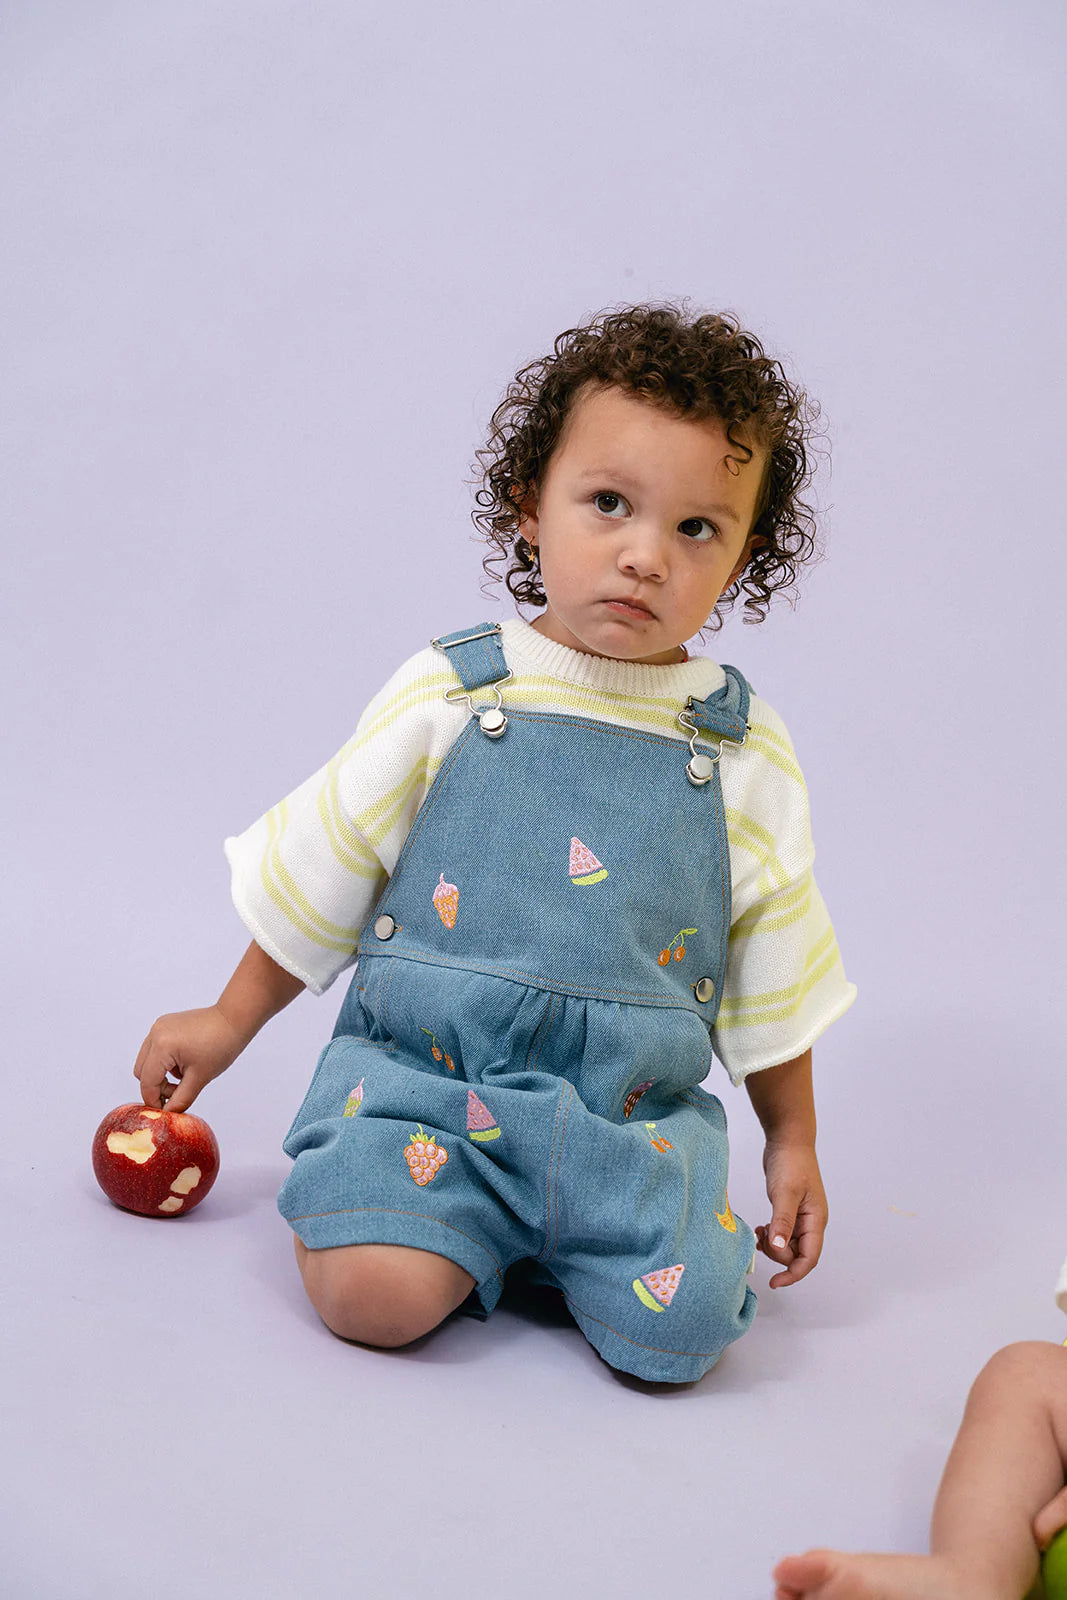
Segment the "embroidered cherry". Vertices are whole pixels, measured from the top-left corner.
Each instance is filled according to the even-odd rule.
[[[438,1061],[444,1059],[449,1070],[454,1070],[454,1064],[452,1059],[441,1047],[435,1034],[431,1030],[420,1026],[420,1030],[432,1040],[431,1050],[432,1058]]]
[[[658,961],[660,965],[667,965],[672,957],[677,961],[681,961],[686,954],[685,937],[697,934],[698,928],[683,928],[670,942],[669,946],[659,952]]]

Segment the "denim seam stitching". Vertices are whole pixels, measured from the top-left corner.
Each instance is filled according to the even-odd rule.
[[[419,961],[424,964],[501,978],[546,992],[570,996],[581,999],[602,999],[674,1009],[698,1016],[705,1027],[712,1026],[702,1011],[692,1009],[680,997],[659,995],[649,992],[581,987],[546,978],[542,975],[495,967],[487,962],[476,964],[445,956],[439,951],[415,949],[392,951],[363,946],[359,953],[370,958]]]
[[[569,1112],[572,1104],[578,1097],[573,1085],[566,1083],[569,1094],[561,1095],[561,1103],[565,1099],[566,1105],[556,1144],[554,1128],[554,1148],[549,1160],[549,1170],[546,1176],[546,1253],[537,1259],[547,1263],[555,1255],[559,1242],[559,1220],[560,1210],[558,1198],[559,1184],[559,1173],[562,1162],[562,1153]],[[555,1172],[553,1176],[553,1155]],[[551,1241],[551,1249],[547,1248]]]
[[[350,1215],[369,1213],[410,1216],[433,1222],[470,1240],[475,1246],[486,1254],[494,1264],[497,1277],[503,1281],[503,1274],[498,1260],[494,1253],[478,1239],[453,1225],[429,1214],[416,1212],[402,1208],[368,1207],[341,1208],[325,1212],[300,1214],[288,1219],[291,1225],[296,1222],[334,1216]]]
[[[569,1296],[565,1294],[565,1300],[568,1306],[592,1323],[604,1328],[625,1342],[637,1348],[660,1354],[682,1358],[691,1357],[703,1359],[719,1355],[721,1351],[712,1352],[700,1351],[675,1351],[642,1343],[623,1334],[611,1325],[585,1311]]]

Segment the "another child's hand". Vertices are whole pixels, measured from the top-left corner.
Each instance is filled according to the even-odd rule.
[[[1033,1520],[1032,1529],[1035,1540],[1040,1550],[1045,1551],[1057,1532],[1067,1526],[1067,1488],[1065,1488],[1037,1513]]]
[[[765,1145],[764,1160],[767,1192],[773,1211],[771,1223],[756,1227],[757,1249],[787,1269],[770,1278],[770,1287],[777,1288],[793,1284],[808,1274],[819,1261],[828,1217],[828,1207],[814,1147],[810,1144],[771,1140]]]
[[[166,1015],[156,1020],[142,1045],[133,1072],[139,1080],[144,1104],[152,1108],[185,1111],[205,1086],[224,1071],[241,1052],[247,1042],[216,1006]],[[179,1082],[168,1082],[168,1075]]]

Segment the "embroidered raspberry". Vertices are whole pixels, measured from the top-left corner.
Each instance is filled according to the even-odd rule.
[[[410,1141],[404,1152],[412,1177],[417,1185],[424,1186],[433,1180],[440,1169],[448,1160],[448,1152],[436,1144],[436,1135],[427,1136],[420,1124],[416,1133],[411,1136]]]

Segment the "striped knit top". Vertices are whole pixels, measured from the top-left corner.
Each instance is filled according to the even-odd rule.
[[[366,706],[352,737],[330,760],[244,832],[225,841],[235,907],[259,946],[318,995],[353,963],[360,932],[397,861],[412,823],[469,712],[462,700],[447,703],[443,694],[458,683],[445,654],[428,645],[403,664]],[[753,695],[745,745],[728,747],[719,768],[728,830],[732,901],[727,970],[712,1046],[733,1081],[801,1054],[853,1001],[856,988],[846,980],[832,925],[812,874],[814,856],[805,784],[786,729],[770,705]],[[507,705],[595,718],[686,740],[676,718],[689,696],[703,700],[725,682],[721,667],[703,656],[670,666],[651,666],[593,656],[550,641],[518,617],[502,622],[502,646],[513,676],[502,688]]]

